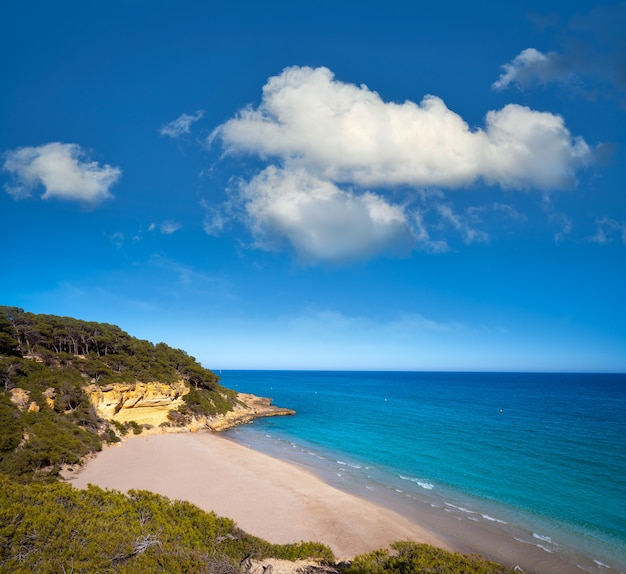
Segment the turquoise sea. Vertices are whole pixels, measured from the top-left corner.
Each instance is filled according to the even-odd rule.
[[[296,409],[297,416],[266,419],[229,431],[228,436],[251,447],[304,466],[339,488],[376,500],[422,522],[470,552],[476,552],[512,564],[522,564],[536,572],[584,572],[603,573],[626,572],[626,374],[449,373],[361,372],[223,371],[220,381],[229,388],[273,398],[275,405]]]

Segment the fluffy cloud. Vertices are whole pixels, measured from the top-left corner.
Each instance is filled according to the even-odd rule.
[[[435,236],[440,229],[451,229],[467,243],[488,241],[489,235],[477,227],[476,213],[455,212],[449,203],[441,201],[443,188],[454,189],[480,183],[511,189],[569,189],[576,181],[576,171],[590,162],[593,154],[584,140],[571,134],[560,116],[512,104],[487,113],[483,127],[472,129],[462,117],[448,108],[441,98],[427,94],[420,102],[388,103],[369,88],[337,81],[328,68],[291,67],[266,82],[260,105],[247,107],[212,132],[208,143],[219,141],[228,155],[247,154],[257,156],[267,167],[240,188],[220,210],[206,208],[205,229],[210,234],[220,233],[227,219],[238,213],[252,230],[258,246],[269,249],[289,243],[304,260],[344,261],[411,246],[431,252],[449,251],[447,240]],[[391,195],[405,199],[392,201]]]
[[[191,125],[201,119],[204,115],[204,110],[199,110],[193,115],[183,113],[180,117],[166,124],[160,128],[160,134],[176,139],[185,134],[191,133]]]
[[[407,220],[401,207],[389,203],[379,196],[368,192],[358,195],[341,189],[331,182],[314,177],[302,169],[279,169],[271,165],[247,183],[243,184],[241,190],[249,223],[257,239],[266,247],[272,246],[285,237],[304,259],[313,260],[341,261],[366,257],[388,249],[390,245],[408,245],[412,240]]]
[[[573,184],[575,171],[591,159],[591,151],[582,138],[573,138],[560,116],[513,104],[487,114],[485,128],[473,130],[437,96],[426,96],[419,104],[409,101],[400,104],[383,101],[379,95],[366,87],[336,81],[328,68],[291,67],[269,80],[263,89],[263,100],[258,108],[247,108],[215,130],[210,139],[220,138],[228,153],[243,152],[275,158],[304,169],[325,180],[368,186],[460,187],[469,185],[479,180],[509,188],[565,188]]]
[[[120,169],[106,164],[102,166],[97,162],[89,161],[80,145],[55,142],[36,147],[24,147],[9,151],[5,155],[4,169],[15,177],[15,185],[5,185],[5,190],[18,199],[30,196],[32,190],[40,184],[45,188],[43,199],[55,198],[80,201],[85,203],[94,204],[112,197],[108,189],[118,181],[122,173]]]
[[[574,77],[573,71],[569,69],[569,65],[563,57],[554,52],[545,54],[533,48],[529,48],[524,50],[511,61],[502,66],[504,71],[492,86],[495,90],[502,90],[511,86],[512,84],[524,89],[537,84],[547,84],[552,82],[569,83]]]

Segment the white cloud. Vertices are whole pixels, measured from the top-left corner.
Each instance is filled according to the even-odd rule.
[[[576,171],[590,162],[593,154],[583,138],[572,136],[565,126],[562,117],[551,113],[534,111],[526,107],[510,104],[501,110],[488,112],[486,120],[488,136],[490,143],[485,150],[483,166],[485,180],[489,183],[498,184],[505,188],[522,189],[527,188],[550,189],[571,187],[576,182]]]
[[[108,189],[118,181],[122,173],[120,169],[106,164],[102,166],[97,162],[88,161],[85,153],[79,145],[56,142],[36,147],[24,147],[9,151],[5,155],[4,170],[10,172],[15,177],[16,185],[5,185],[5,190],[18,199],[30,196],[32,190],[39,185],[43,185],[45,189],[42,199],[56,198],[80,201],[86,203],[94,204],[112,197]]]
[[[226,154],[252,154],[265,163],[265,169],[240,186],[223,206],[205,206],[205,232],[219,234],[228,219],[236,218],[248,225],[260,247],[270,249],[289,244],[302,259],[338,261],[358,259],[386,252],[416,248],[435,253],[450,251],[445,235],[452,229],[467,243],[489,241],[487,232],[479,229],[479,207],[459,212],[444,200],[443,188],[456,189],[479,183],[511,189],[568,189],[575,184],[577,171],[592,161],[592,151],[584,140],[571,134],[561,116],[513,104],[487,112],[483,127],[472,128],[437,96],[427,95],[419,102],[389,103],[365,86],[338,82],[328,68],[291,67],[267,81],[259,107],[249,106],[213,131],[208,142],[220,141]],[[496,203],[489,211],[520,220],[525,218],[511,207]]]
[[[392,246],[407,247],[412,241],[408,223],[402,207],[388,203],[381,196],[368,192],[358,195],[350,191],[344,191],[331,182],[314,177],[302,169],[280,169],[270,166],[247,183],[242,183],[241,192],[250,225],[260,245],[267,248],[274,246],[285,238],[304,259],[338,261],[359,259],[388,250]]]
[[[506,217],[513,220],[523,222],[527,221],[527,216],[514,208],[513,206],[497,202],[492,205],[493,211],[502,214]]]
[[[447,221],[451,224],[453,228],[460,232],[463,238],[466,243],[483,242],[487,242],[489,238],[488,234],[485,232],[472,227],[467,217],[461,214],[455,213],[451,206],[447,204],[436,204],[435,207],[436,210],[443,220]]]
[[[543,53],[533,48],[527,48],[521,52],[510,62],[503,65],[504,71],[492,86],[495,90],[502,90],[516,84],[521,90],[537,84],[543,85],[553,82],[566,84],[571,82],[575,77],[568,62],[561,56],[555,52]]]
[[[166,124],[160,128],[160,134],[176,139],[185,134],[189,134],[191,131],[191,125],[201,119],[204,115],[204,110],[199,110],[193,115],[183,113],[180,117]]]
[[[263,158],[273,157],[330,181],[368,186],[460,187],[469,185],[479,180],[509,188],[566,188],[574,182],[576,170],[591,160],[591,151],[582,138],[572,137],[560,116],[513,104],[487,114],[485,128],[472,130],[459,115],[447,108],[443,100],[429,94],[419,104],[409,101],[400,104],[383,101],[380,96],[363,85],[359,86],[336,81],[328,68],[292,67],[269,79],[263,89],[263,100],[258,108],[249,107],[216,129],[209,140],[220,138],[228,153],[242,152],[256,154]]]
[[[158,229],[161,233],[166,235],[170,235],[174,233],[182,227],[180,223],[173,221],[165,221],[159,224],[153,223],[148,227],[148,231],[154,231]]]
[[[450,251],[450,247],[445,239],[433,239],[429,230],[429,226],[425,221],[424,215],[429,210],[416,210],[411,213],[410,222],[410,227],[413,237],[415,245],[421,250],[434,254],[439,253],[445,253]]]
[[[202,200],[200,204],[204,211],[203,224],[203,229],[208,235],[217,236],[222,232],[229,218],[225,213],[226,206],[224,204],[220,207],[212,205],[207,200]]]

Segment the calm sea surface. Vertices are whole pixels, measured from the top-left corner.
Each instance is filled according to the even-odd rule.
[[[592,374],[346,372],[223,371],[221,383],[236,390],[273,398],[276,405],[296,409],[297,416],[268,419],[229,431],[229,436],[254,448],[307,467],[335,486],[369,497],[411,516],[412,512],[450,534],[452,520],[460,541],[470,541],[467,550],[491,554],[484,546],[485,535],[472,541],[471,533],[485,532],[510,539],[516,545],[549,558],[560,556],[580,572],[626,572],[626,375]]]

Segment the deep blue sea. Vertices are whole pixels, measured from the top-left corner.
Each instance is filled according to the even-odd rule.
[[[506,560],[508,555],[493,548],[483,548],[485,537],[471,534],[493,531],[490,540],[504,540],[545,558],[563,557],[569,567],[546,565],[546,571],[626,572],[626,374],[448,373],[362,372],[223,371],[220,382],[229,388],[272,398],[275,405],[296,409],[297,416],[266,419],[229,431],[229,437],[258,449],[307,467],[335,486],[378,501],[417,519],[426,520],[471,551]]]

